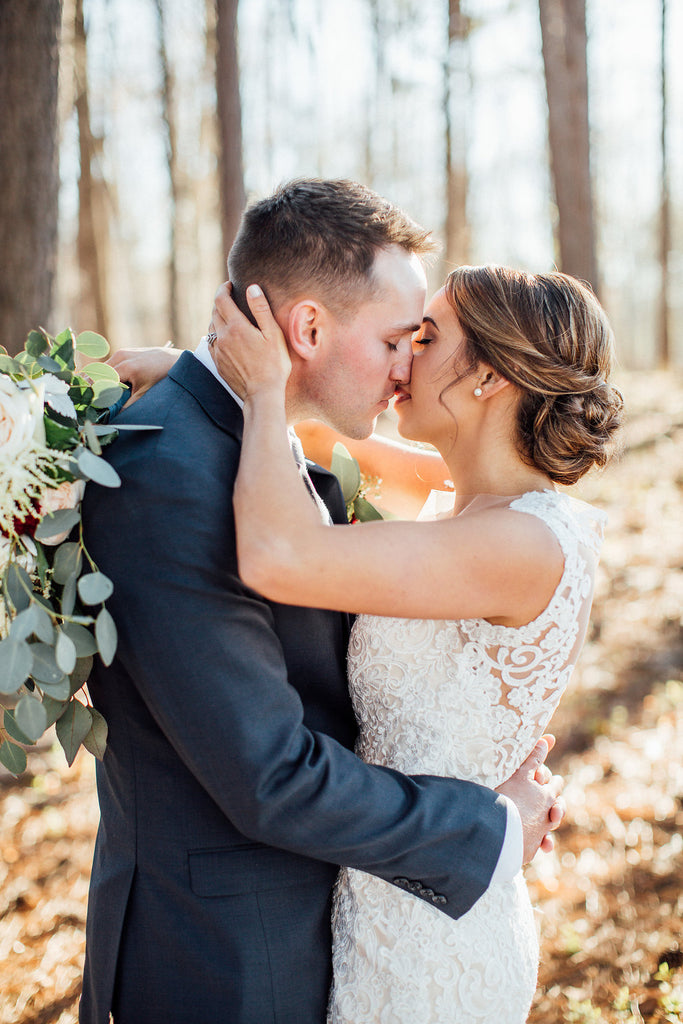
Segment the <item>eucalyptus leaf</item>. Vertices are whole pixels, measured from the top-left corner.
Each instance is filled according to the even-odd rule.
[[[89,331],[83,331],[76,338],[76,348],[78,352],[89,358],[97,359],[108,355],[110,348],[109,344],[103,336],[95,332]]]
[[[40,701],[28,694],[20,699],[15,710],[15,717],[17,724],[23,733],[29,737],[30,742],[36,742],[43,734],[47,726],[47,714]]]
[[[58,666],[62,672],[68,675],[74,670],[77,658],[76,648],[72,639],[61,630],[58,630],[55,648],[55,658]]]
[[[105,487],[119,487],[121,483],[120,477],[114,468],[105,460],[87,449],[83,449],[78,456],[78,463],[81,470],[89,479]]]
[[[93,408],[103,410],[108,409],[116,404],[122,396],[125,390],[123,386],[119,385],[115,387],[109,387],[97,392],[92,402]]]
[[[36,361],[40,367],[48,372],[57,374],[61,371],[62,367],[57,361],[46,355],[41,355],[36,358]]]
[[[32,677],[40,684],[54,685],[59,683],[65,676],[64,671],[58,666],[54,648],[46,643],[39,642],[28,645],[33,658],[31,672]]]
[[[72,622],[64,623],[62,627],[62,632],[73,642],[78,658],[88,657],[97,653],[98,647],[95,637],[91,631],[83,626]]]
[[[57,721],[65,711],[68,702],[65,700],[58,700],[44,693],[42,703],[46,713],[46,729]]]
[[[5,709],[3,719],[3,726],[9,737],[19,743],[30,745],[31,740],[23,733],[16,722],[14,710]]]
[[[103,759],[106,749],[106,745],[108,734],[108,728],[105,718],[95,709],[91,707],[90,712],[92,719],[92,725],[90,731],[84,738],[82,742],[84,747],[100,761]]]
[[[33,661],[32,650],[31,646],[24,641],[10,638],[0,641],[0,693],[11,694],[17,691],[31,673]]]
[[[110,365],[106,363],[96,362],[86,364],[80,371],[81,376],[91,380],[96,386],[104,383],[117,385],[121,382],[117,371]]]
[[[101,455],[102,449],[94,423],[87,421],[84,425],[84,431],[89,448],[96,455]]]
[[[361,483],[360,468],[342,443],[335,443],[331,463],[331,470],[338,479],[340,484],[345,502],[353,501],[358,493]]]
[[[368,501],[364,497],[359,495],[353,503],[354,513],[357,519],[362,522],[374,521],[383,519],[382,514]]]
[[[67,701],[72,695],[72,689],[69,676],[64,675],[55,683],[40,682],[39,685],[44,695],[47,695],[58,701]]]
[[[74,340],[71,330],[63,332],[57,338],[55,344],[52,348],[50,354],[53,359],[72,370],[74,369]]]
[[[35,538],[40,541],[44,542],[63,533],[68,532],[80,521],[80,510],[75,509],[62,509],[43,517],[36,530],[35,534]]]
[[[73,574],[66,582],[63,589],[60,604],[62,615],[67,616],[71,616],[75,606],[77,591],[77,582],[78,578],[77,574]]]
[[[120,424],[115,422],[115,428],[117,432],[124,431],[155,431],[164,429],[161,425],[143,424]]]
[[[17,615],[10,626],[10,637],[18,641],[27,639],[34,634],[39,640],[49,644],[53,642],[54,628],[50,616],[38,603],[32,602],[29,607]]]
[[[8,597],[17,612],[24,610],[30,604],[33,588],[32,582],[27,572],[13,561],[8,567],[5,588]]]
[[[76,542],[64,542],[55,551],[53,566],[53,578],[56,583],[65,585],[72,575],[79,575],[82,563],[82,549],[80,544]]]
[[[24,750],[8,740],[4,740],[0,746],[0,761],[10,773],[16,776],[20,775],[26,769],[27,763],[27,758]]]
[[[50,347],[49,339],[44,334],[39,331],[31,330],[28,335],[25,345],[25,351],[35,358],[47,352]]]
[[[16,360],[5,353],[0,353],[0,372],[8,375],[19,374],[21,371],[21,364]]]
[[[80,690],[87,681],[91,673],[93,664],[93,656],[87,656],[78,658],[74,669],[69,678],[71,695],[75,694],[79,690]]]
[[[100,656],[105,665],[109,666],[113,661],[117,646],[117,631],[115,623],[111,615],[106,608],[102,608],[96,620],[95,627],[95,634]]]
[[[111,595],[114,589],[112,581],[104,574],[99,572],[82,575],[78,582],[78,592],[81,599],[86,605],[92,605],[105,602]]]
[[[57,737],[64,751],[68,765],[72,765],[81,744],[92,728],[92,716],[89,710],[74,697],[65,711],[56,722],[56,729]]]

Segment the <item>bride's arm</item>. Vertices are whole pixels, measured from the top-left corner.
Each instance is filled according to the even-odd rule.
[[[373,503],[401,518],[415,519],[432,490],[451,490],[447,468],[439,454],[395,441],[377,433],[365,440],[351,440],[318,420],[307,420],[296,425],[296,432],[308,457],[326,468],[330,468],[334,444],[340,441],[358,462],[361,472],[366,476],[380,481],[377,494],[370,495]]]
[[[284,397],[289,365],[284,339],[261,293],[249,303],[263,334],[252,327],[235,306],[223,306],[229,321],[226,331],[213,315],[219,338],[212,351],[219,369],[229,384],[245,398],[242,454],[234,494],[240,574],[246,583],[272,600],[284,603],[411,618],[489,618],[511,626],[530,621],[546,606],[562,573],[562,556],[554,536],[535,518],[496,509],[432,523],[376,522],[347,527],[326,527],[302,484],[288,444]],[[239,337],[239,344],[226,345],[225,337]]]

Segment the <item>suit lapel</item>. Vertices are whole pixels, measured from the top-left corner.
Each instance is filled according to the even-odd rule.
[[[184,352],[167,375],[192,395],[212,421],[222,430],[229,434],[241,443],[243,434],[243,418],[242,411],[231,396],[191,352]],[[334,523],[346,523],[345,508],[337,479],[334,475],[316,464],[307,461],[307,467],[315,488],[330,510]]]
[[[184,352],[167,375],[192,395],[212,421],[222,430],[229,434],[241,443],[243,432],[243,418],[242,411],[232,397],[191,352]]]

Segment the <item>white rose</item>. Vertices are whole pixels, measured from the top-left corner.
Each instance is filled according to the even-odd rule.
[[[0,454],[6,461],[12,461],[30,448],[35,436],[39,436],[43,413],[42,403],[33,391],[20,389],[9,377],[0,374]]]

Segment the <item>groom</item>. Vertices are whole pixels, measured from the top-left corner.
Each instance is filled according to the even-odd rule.
[[[493,880],[513,876],[522,861],[519,815],[508,798],[468,782],[422,776],[413,779],[357,760],[352,751],[356,731],[344,673],[349,620],[338,613],[270,604],[241,583],[236,562],[232,499],[242,431],[241,404],[219,378],[205,340],[195,354],[184,353],[170,373],[119,419],[163,429],[123,433],[108,453],[123,482],[116,492],[89,485],[83,512],[89,552],[116,586],[110,605],[120,631],[117,658],[108,669],[99,664],[89,684],[93,702],[109,722],[109,742],[97,775],[101,814],[91,882],[81,1024],[126,1024],[323,1024],[330,978],[330,900],[339,863],[371,872],[456,918],[467,911]],[[410,378],[410,336],[422,319],[426,284],[419,257],[430,248],[426,233],[385,200],[355,183],[311,180],[292,183],[247,211],[228,263],[238,301],[251,281],[262,283],[288,336],[294,362],[287,406],[292,421],[315,415],[348,435],[366,436],[398,383]],[[520,771],[506,790],[521,807],[527,860],[550,827],[553,786],[539,786]],[[316,467],[309,474],[335,522],[345,522],[345,507],[334,477]],[[530,766],[543,761],[543,745]]]

